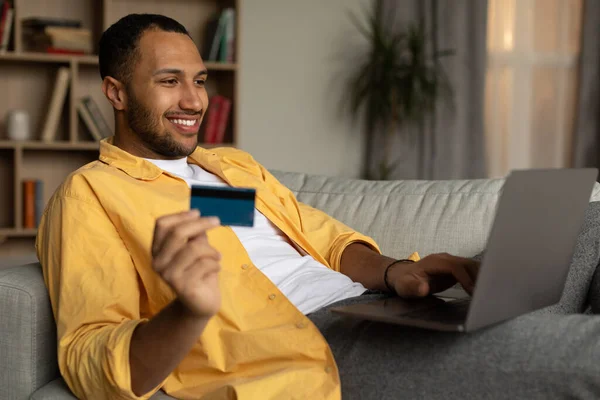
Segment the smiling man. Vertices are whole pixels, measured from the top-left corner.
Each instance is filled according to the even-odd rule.
[[[115,112],[115,136],[100,143],[100,159],[73,173],[51,198],[41,223],[36,245],[57,322],[59,370],[72,391],[81,399],[146,399],[160,389],[180,399],[339,399],[343,391],[345,398],[409,398],[415,389],[431,398],[469,398],[469,393],[519,383],[524,369],[535,382],[511,387],[551,393],[561,382],[545,371],[547,359],[560,355],[555,345],[558,336],[579,335],[589,320],[582,316],[570,319],[539,316],[504,324],[470,337],[403,329],[374,323],[342,321],[326,312],[330,305],[364,301],[390,294],[411,297],[426,296],[460,282],[468,292],[473,288],[478,262],[444,254],[398,261],[380,254],[375,242],[317,210],[296,201],[295,196],[248,154],[232,148],[208,150],[197,147],[198,131],[209,103],[206,89],[207,71],[196,47],[184,27],[172,19],[157,15],[128,15],[109,28],[100,40],[100,69],[103,91]],[[254,228],[221,227],[218,221],[189,211],[190,183],[255,187],[258,197]],[[577,339],[587,351],[572,352],[572,362],[559,371],[577,370],[578,382],[598,384],[598,322]],[[598,258],[589,256],[573,274],[591,279]],[[586,249],[597,245],[598,223],[587,226]]]

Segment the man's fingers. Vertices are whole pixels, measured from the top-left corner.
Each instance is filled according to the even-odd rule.
[[[467,270],[465,266],[459,263],[447,262],[434,262],[431,263],[424,266],[424,271],[431,279],[435,279],[435,275],[452,275],[463,287],[468,293],[472,293],[474,282]]]
[[[212,260],[204,261],[201,266],[198,264],[194,264],[186,268],[186,279],[194,279],[205,280],[211,278],[219,273],[221,269],[219,262]]]
[[[463,287],[469,294],[472,294],[474,286],[474,281],[469,274],[464,266],[460,265],[452,267],[452,274],[455,278]]]
[[[463,267],[467,274],[468,274],[473,285],[475,284],[479,270],[479,262],[468,258],[456,257],[456,261],[459,266]]]
[[[172,259],[171,263],[177,265],[192,265],[203,259],[211,259],[218,262],[221,258],[220,253],[206,242],[202,241],[198,239],[194,239],[187,245],[178,251]]]
[[[198,249],[184,248],[177,255],[171,264],[159,272],[166,281],[177,289],[181,288],[185,281],[192,279],[204,279],[204,277],[220,271],[221,267],[219,263],[221,256],[216,250],[208,246],[203,246]]]
[[[154,254],[158,264],[162,264],[168,262],[175,256],[175,254],[187,244],[189,240],[199,237],[203,237],[208,229],[216,227],[219,223],[218,218],[210,217],[212,218],[198,218],[188,222],[183,223],[171,229],[161,245]]]
[[[190,210],[174,214],[163,216],[157,219],[154,230],[152,253],[156,254],[170,229],[186,221],[197,219],[200,214],[198,210]]]
[[[476,281],[479,270],[480,262],[473,260],[473,259],[456,256],[451,255],[447,253],[442,253],[437,255],[451,264],[455,268],[463,269],[469,276],[470,282],[471,287],[473,287]],[[456,279],[462,284],[464,283],[457,279]],[[463,284],[463,287],[467,288]],[[445,265],[447,264],[443,263]]]

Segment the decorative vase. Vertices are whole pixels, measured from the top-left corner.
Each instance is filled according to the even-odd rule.
[[[12,110],[7,112],[6,121],[7,135],[9,140],[24,141],[31,140],[32,138],[30,122],[30,116],[28,112],[24,110]]]

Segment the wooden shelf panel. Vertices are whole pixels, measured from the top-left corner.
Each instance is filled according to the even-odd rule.
[[[204,64],[209,71],[236,71],[238,67],[238,65],[234,63],[223,63],[209,62],[205,62]]]
[[[18,148],[26,150],[99,150],[99,143],[95,142],[78,142],[58,141],[52,142],[30,141],[18,141],[0,140],[0,149],[16,149]]]
[[[2,228],[4,229],[0,229],[0,237],[35,237],[37,233],[37,229],[24,229],[6,228]]]
[[[99,63],[97,55],[70,55],[52,54],[29,52],[16,53],[14,52],[8,52],[0,55],[0,61],[26,62],[39,63],[62,63],[67,64],[72,62],[85,65],[97,66]],[[210,71],[236,71],[238,67],[236,63],[205,62],[206,68]]]
[[[5,61],[26,62],[49,63],[65,63],[76,62],[82,64],[98,65],[98,57],[94,55],[71,55],[51,54],[31,52],[25,52],[19,53],[11,52],[0,54],[0,60]]]
[[[15,152],[10,150],[2,149],[0,153],[0,227],[11,227],[15,226],[16,220],[13,191],[15,187],[14,164],[15,164]]]

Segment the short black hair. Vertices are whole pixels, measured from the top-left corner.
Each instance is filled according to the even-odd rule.
[[[127,84],[131,76],[136,59],[139,55],[138,46],[140,38],[145,31],[153,29],[184,34],[190,36],[186,28],[174,19],[162,15],[154,14],[129,14],[119,20],[108,28],[102,35],[99,42],[99,69],[102,80],[107,76],[113,77]]]

